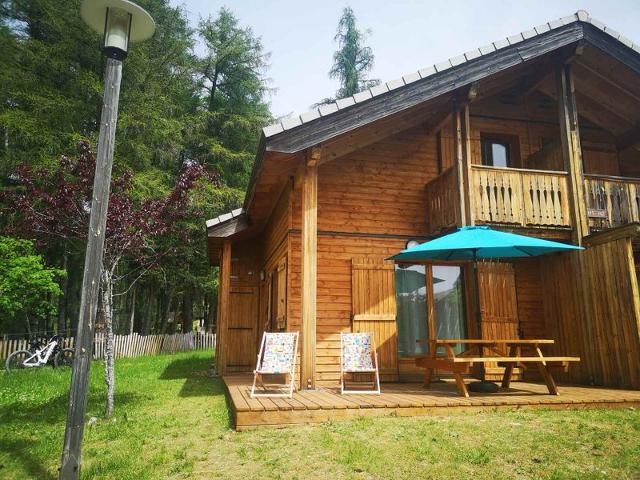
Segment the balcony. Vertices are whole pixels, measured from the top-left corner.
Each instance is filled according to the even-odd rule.
[[[596,175],[585,175],[585,199],[587,206],[587,214],[590,231],[598,231],[613,228],[634,222],[640,222],[640,179],[623,177]]]
[[[489,224],[514,227],[537,228],[560,228],[565,229],[571,226],[567,172],[491,167],[479,165],[472,165],[470,179],[470,204],[471,215],[475,224]],[[430,233],[437,233],[460,224],[461,218],[458,175],[456,168],[450,168],[427,185],[427,220]]]

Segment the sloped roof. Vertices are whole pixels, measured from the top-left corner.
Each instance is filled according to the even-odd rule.
[[[334,102],[314,108],[301,114],[285,118],[264,128],[262,132],[266,140],[281,133],[295,128],[320,118],[330,116],[336,112],[367,101],[378,96],[405,86],[422,79],[426,79],[446,70],[450,69],[508,47],[578,21],[590,24],[611,36],[625,45],[640,53],[640,44],[635,43],[626,37],[590,16],[585,10],[579,10],[575,14],[542,24],[534,28],[488,44],[460,55],[452,57],[446,60],[410,73],[399,78],[379,85],[349,97],[339,99]]]
[[[265,152],[278,152],[292,154],[431,99],[499,72],[579,41],[586,40],[640,74],[640,44],[634,42],[592,17],[583,9],[574,14],[549,22],[478,48],[403,76],[354,95],[277,122],[263,129],[244,207],[206,222],[210,238],[226,237],[247,228],[251,224],[247,214],[252,204],[254,188],[260,176]]]

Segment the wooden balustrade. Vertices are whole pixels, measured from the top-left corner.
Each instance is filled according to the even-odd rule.
[[[598,175],[585,175],[585,200],[587,204],[587,213],[590,230],[594,231],[617,227],[628,223],[640,221],[640,179]]]
[[[527,227],[571,227],[569,204],[569,198],[566,172],[502,168],[472,165],[471,194],[475,196],[473,213],[475,222],[479,224],[487,223],[492,224],[517,225]]]
[[[451,167],[426,185],[427,211],[427,221],[429,232],[434,234],[455,226],[459,224],[460,216],[460,198],[458,190],[458,180],[456,168]]]

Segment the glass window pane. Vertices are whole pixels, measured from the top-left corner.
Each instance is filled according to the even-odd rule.
[[[462,267],[456,266],[433,266],[433,283],[435,320],[437,339],[455,339],[466,338],[466,327],[464,303],[464,293],[463,286],[464,280]],[[458,351],[462,347],[457,347]]]
[[[418,344],[415,340],[427,338],[425,269],[424,265],[401,266],[395,265],[395,282],[397,309],[397,319],[398,353],[400,357],[426,354],[428,347],[424,344]]]
[[[507,157],[507,149],[506,145],[498,143],[492,143],[491,146],[492,150],[492,154],[493,166],[500,167],[507,167],[508,162]]]

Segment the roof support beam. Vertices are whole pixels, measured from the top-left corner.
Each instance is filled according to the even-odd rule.
[[[578,115],[575,98],[575,90],[573,81],[571,65],[564,65],[557,69],[556,76],[556,90],[558,99],[559,117],[562,147],[565,169],[568,173],[568,181],[571,193],[570,206],[573,222],[572,236],[574,243],[581,245],[583,237],[589,234],[584,191],[584,181],[582,157],[578,121]]]
[[[217,326],[216,331],[216,364],[217,372],[220,376],[226,374],[227,356],[227,331],[229,319],[230,289],[231,265],[231,242],[225,239],[220,255],[219,282],[219,293]]]
[[[301,239],[302,281],[301,290],[302,322],[301,334],[302,340],[300,388],[305,389],[314,389],[316,377],[316,313],[317,291],[317,192],[318,168],[316,162],[311,165],[307,162],[303,167],[301,179],[302,199],[302,224]],[[309,152],[308,158],[313,157],[313,152]]]

